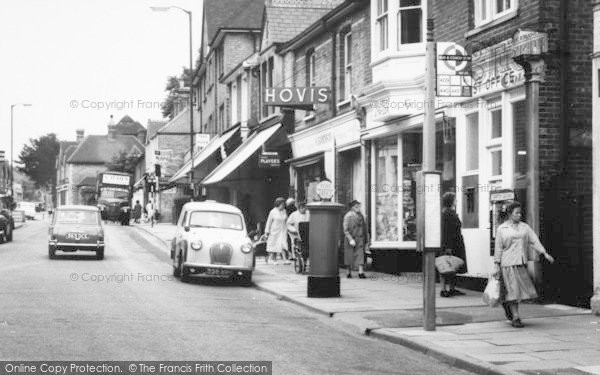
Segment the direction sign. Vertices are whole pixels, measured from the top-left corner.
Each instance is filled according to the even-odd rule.
[[[472,92],[471,62],[472,58],[463,47],[455,43],[438,43],[437,70],[437,96],[450,97],[472,97]]]

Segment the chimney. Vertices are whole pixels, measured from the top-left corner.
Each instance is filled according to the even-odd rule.
[[[116,125],[114,124],[113,115],[110,115],[110,121],[108,125],[108,139],[110,140],[114,140],[116,137]]]
[[[84,129],[77,129],[76,132],[76,142],[79,143],[84,139]]]
[[[137,133],[137,137],[139,141],[140,142],[145,145],[146,144],[146,140],[147,130],[145,129],[140,129]]]

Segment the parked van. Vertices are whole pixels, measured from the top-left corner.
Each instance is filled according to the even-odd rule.
[[[27,219],[34,220],[36,215],[36,203],[32,202],[17,202],[17,210],[21,210],[25,212],[25,216]]]

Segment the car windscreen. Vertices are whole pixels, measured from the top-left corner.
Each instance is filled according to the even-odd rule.
[[[56,212],[55,220],[55,224],[70,224],[93,225],[99,225],[98,212],[90,211],[63,210],[62,210]]]
[[[243,230],[243,223],[241,215],[233,213],[210,211],[194,211],[190,213],[189,226],[192,227],[215,228],[235,230]]]

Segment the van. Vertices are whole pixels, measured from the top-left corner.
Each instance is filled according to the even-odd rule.
[[[17,202],[17,210],[18,210],[24,211],[26,219],[34,220],[36,215],[36,203],[32,202]]]

